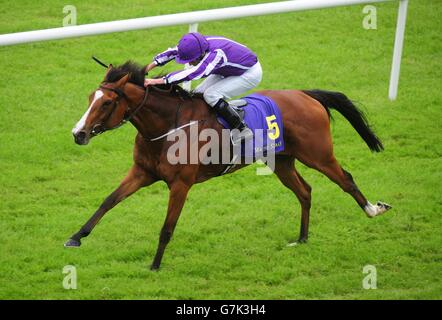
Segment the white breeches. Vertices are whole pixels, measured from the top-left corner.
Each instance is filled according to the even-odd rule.
[[[262,77],[262,69],[260,64],[258,61],[257,63],[240,76],[234,76],[224,77],[220,75],[213,74],[207,77],[195,90],[196,92],[203,93],[204,99],[207,103],[213,107],[221,98],[227,100],[244,93],[251,89],[255,88],[261,81]]]

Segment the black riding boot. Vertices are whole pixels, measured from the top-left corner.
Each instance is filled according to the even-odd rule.
[[[233,107],[229,105],[230,104],[221,98],[216,104],[214,108],[217,113],[218,114],[225,119],[231,128],[232,129],[237,129],[240,131],[239,134],[232,136],[232,140],[233,144],[241,143],[241,140],[247,140],[253,136],[253,132],[248,128],[245,122],[241,119],[239,115]]]

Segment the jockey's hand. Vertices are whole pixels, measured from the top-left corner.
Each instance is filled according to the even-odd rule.
[[[165,83],[164,79],[160,78],[156,79],[152,79],[146,78],[144,82],[144,86],[146,87],[150,85],[158,85],[165,84]]]

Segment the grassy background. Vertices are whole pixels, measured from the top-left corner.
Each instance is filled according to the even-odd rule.
[[[154,255],[167,204],[167,188],[162,182],[142,190],[111,211],[78,250],[63,249],[63,242],[86,221],[102,201],[118,184],[132,163],[132,151],[135,129],[129,125],[95,139],[86,147],[75,146],[70,131],[87,107],[87,96],[103,78],[103,70],[89,59],[94,54],[108,62],[121,63],[130,58],[145,64],[157,52],[175,43],[188,27],[182,26],[5,47],[0,47],[0,187],[0,299],[313,299],[442,299],[442,221],[441,217],[442,139],[440,126],[442,95],[441,85],[442,39],[439,18],[442,14],[442,1],[410,1],[398,99],[394,103],[386,99],[398,3],[377,4],[377,30],[362,29],[362,6],[356,6],[200,24],[202,33],[224,35],[246,44],[258,53],[265,72],[260,88],[318,88],[342,91],[362,105],[386,148],[382,154],[371,154],[349,124],[338,114],[332,127],[336,156],[344,167],[353,174],[360,188],[371,201],[384,200],[395,207],[386,215],[369,221],[352,199],[325,177],[298,164],[298,169],[313,188],[310,242],[306,245],[288,248],[286,244],[297,237],[300,223],[300,206],[290,191],[282,186],[275,176],[255,176],[254,167],[195,186],[190,193],[173,239],[166,252],[160,272],[150,272],[148,268]],[[137,1],[125,2],[113,0],[90,1],[18,0],[0,5],[0,34],[61,26],[64,4],[77,6],[79,24],[262,2],[268,1]],[[64,290],[62,268],[69,264],[76,265],[78,273],[78,290]],[[363,267],[368,264],[376,265],[378,274],[377,290],[362,289]],[[170,71],[177,67],[171,63],[164,70]]]

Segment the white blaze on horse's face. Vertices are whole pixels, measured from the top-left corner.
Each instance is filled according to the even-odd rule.
[[[93,101],[91,103],[88,109],[72,130],[72,133],[75,135],[84,128],[85,124],[90,112],[92,109],[97,100],[99,100],[104,94],[102,90],[97,90],[94,95]]]

